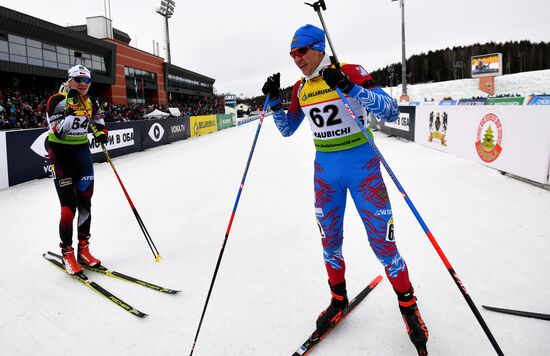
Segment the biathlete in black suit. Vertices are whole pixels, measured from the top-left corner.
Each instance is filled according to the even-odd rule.
[[[49,126],[48,143],[48,153],[53,167],[55,187],[58,195],[61,207],[61,216],[59,225],[60,245],[64,263],[67,273],[74,274],[83,271],[80,264],[93,265],[101,264],[99,260],[90,253],[89,246],[91,215],[91,200],[94,184],[94,175],[92,158],[87,135],[92,123],[96,128],[95,139],[105,145],[108,141],[108,132],[105,128],[104,121],[96,102],[87,96],[91,83],[91,73],[87,68],[81,65],[76,65],[68,70],[68,81],[64,83],[60,92],[53,95],[47,101],[47,117]],[[77,226],[78,240],[77,259],[72,246],[73,238],[73,221],[77,210],[78,214]]]

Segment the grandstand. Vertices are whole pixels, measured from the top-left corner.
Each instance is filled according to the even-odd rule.
[[[215,97],[213,85],[216,79],[164,62],[163,58],[130,46],[130,37],[122,31],[111,27],[110,20],[102,16],[87,18],[85,25],[64,27],[0,6],[0,74],[2,78],[0,85],[0,129],[44,127],[44,103],[67,77],[67,69],[77,63],[82,63],[93,72],[93,84],[90,90],[90,95],[97,98],[106,112],[108,121],[124,121],[141,118],[144,114],[158,108],[165,109],[169,106],[176,107],[186,114],[215,114],[224,112],[223,97]]]

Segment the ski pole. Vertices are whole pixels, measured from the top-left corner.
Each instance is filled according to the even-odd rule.
[[[354,120],[366,138],[371,147],[380,159],[381,162],[403,197],[433,246],[459,289],[498,355],[504,355],[497,342],[466,289],[456,273],[431,232],[402,186],[375,144],[373,140],[370,139],[369,135],[364,126],[353,111],[346,98],[339,88],[335,88],[348,112]],[[327,37],[336,67],[340,67],[333,47],[329,36],[320,10],[326,10],[326,6],[324,0],[320,0],[312,4],[305,3],[313,8],[318,14]]]
[[[118,181],[129,204],[135,216],[149,246],[155,258],[155,262],[159,262],[162,258],[153,241],[138,212],[127,191],[116,169],[104,144],[100,142],[100,145],[103,151],[104,155],[106,159],[109,163]],[[90,124],[91,129],[95,137],[98,132],[97,128],[94,124]]]
[[[242,179],[239,188],[238,192],[230,218],[222,245],[215,268],[207,296],[196,333],[193,343],[191,351],[189,356],[192,356],[193,354],[206,311],[211,295],[216,278],[221,262],[224,251],[226,245],[233,221],[237,208],[244,185],[255,148],[267,108],[269,101],[269,96],[266,96],[266,98],[253,141]]]

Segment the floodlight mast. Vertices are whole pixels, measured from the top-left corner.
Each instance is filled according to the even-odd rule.
[[[160,8],[156,8],[156,12],[165,18],[165,30],[166,36],[165,41],[167,58],[166,59],[167,63],[171,63],[170,45],[169,36],[169,30],[168,19],[173,15],[175,7],[175,0],[162,0]]]
[[[404,0],[392,0],[392,2],[399,1],[401,10],[401,14],[402,42],[402,97],[404,98],[408,96],[407,91],[407,74],[406,61],[405,38],[405,19],[404,6],[405,8]]]

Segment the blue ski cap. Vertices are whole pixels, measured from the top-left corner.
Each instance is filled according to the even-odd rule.
[[[292,49],[312,45],[311,48],[321,52],[325,52],[325,32],[321,29],[312,25],[308,24],[301,27],[296,31],[292,40],[290,48]]]

